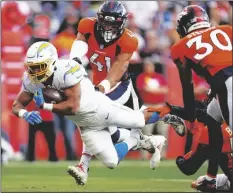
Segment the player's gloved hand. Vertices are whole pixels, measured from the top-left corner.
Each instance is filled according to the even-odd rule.
[[[30,124],[35,125],[33,124],[38,124],[42,122],[42,119],[39,112],[37,111],[33,111],[29,112],[25,112],[23,116],[24,119]]]
[[[45,103],[42,91],[41,87],[40,89],[37,90],[34,94],[34,100],[37,106],[37,107],[42,108],[43,108],[43,104]]]
[[[76,57],[71,60],[73,60],[79,63],[79,64],[83,64],[82,63],[80,59],[81,58]]]
[[[149,112],[157,112],[159,114],[160,118],[161,118],[170,113],[171,109],[170,105],[167,103],[165,103],[167,104],[159,107],[149,107],[144,110],[147,110]]]
[[[173,115],[167,114],[169,115],[164,116],[161,120],[165,122],[166,124],[170,124],[175,130],[178,135],[182,137],[185,136],[186,131],[186,127],[184,122],[180,117]]]

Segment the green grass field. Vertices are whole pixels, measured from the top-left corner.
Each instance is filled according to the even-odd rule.
[[[2,192],[8,192],[16,191],[25,192],[39,192],[37,191],[47,192],[51,191],[56,192],[62,191],[85,192],[91,191],[104,192],[122,191],[127,192],[133,191],[142,192],[151,192],[162,191],[177,192],[181,191],[186,192],[194,191],[190,187],[190,183],[200,175],[206,174],[206,166],[202,167],[196,175],[188,177],[182,174],[176,167],[174,161],[164,161],[160,163],[160,167],[154,170],[149,169],[149,161],[137,161],[123,160],[116,169],[112,170],[105,168],[99,161],[93,161],[90,169],[88,183],[84,186],[77,186],[72,178],[65,172],[68,165],[74,165],[76,162],[67,162],[63,161],[55,163],[43,162],[36,162],[32,163],[22,162],[10,162],[9,164],[2,167]]]

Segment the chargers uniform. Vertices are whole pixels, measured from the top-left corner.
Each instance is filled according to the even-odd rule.
[[[139,128],[144,126],[145,122],[143,114],[141,111],[134,111],[129,108],[114,102],[107,97],[103,94],[97,91],[95,91],[94,86],[88,78],[85,69],[74,60],[60,59],[55,62],[55,70],[53,75],[53,79],[51,87],[61,91],[65,89],[80,83],[81,91],[80,102],[80,106],[78,111],[75,116],[67,116],[67,118],[71,120],[81,128],[80,130],[82,138],[89,151],[94,155],[100,154],[102,162],[107,161],[105,164],[111,163],[113,162],[117,164],[118,158],[116,151],[112,142],[110,133],[106,128],[110,126],[117,126],[125,128]],[[24,73],[23,78],[23,85],[22,89],[27,92],[33,93],[40,88],[46,87],[41,83],[36,84],[32,83],[27,74],[28,73]]]
[[[189,34],[183,38],[176,44],[172,47],[171,52],[172,58],[180,70],[187,67],[194,70],[197,74],[205,78],[208,83],[210,84],[212,92],[216,93],[216,101],[214,98],[208,107],[208,114],[212,116],[215,120],[220,121],[225,120],[232,130],[232,77],[233,73],[232,58],[232,27],[227,25],[222,26],[212,27],[195,31]],[[189,72],[184,72],[181,78],[185,76],[189,76]]]

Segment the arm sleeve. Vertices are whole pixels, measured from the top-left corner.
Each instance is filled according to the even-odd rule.
[[[187,61],[184,65],[179,59],[174,60],[174,61],[178,69],[181,83],[182,87],[183,96],[183,100],[185,113],[187,117],[187,120],[192,121],[190,122],[194,121],[195,117],[195,102],[194,89],[192,79],[192,73],[191,69],[188,64],[188,62]]]

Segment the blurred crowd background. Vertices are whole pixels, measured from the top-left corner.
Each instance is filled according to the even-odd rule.
[[[1,48],[2,58],[1,67],[2,71],[1,78],[2,86],[1,95],[2,117],[1,132],[2,136],[1,145],[9,151],[2,150],[3,155],[2,159],[6,163],[11,159],[34,161],[40,159],[46,159],[52,161],[56,161],[60,159],[75,160],[80,156],[82,145],[78,130],[74,124],[65,118],[46,111],[41,111],[42,117],[44,121],[42,125],[38,126],[27,125],[25,121],[14,116],[11,112],[11,105],[17,94],[20,89],[21,81],[21,77],[24,70],[23,63],[24,58],[27,48],[34,42],[43,40],[52,42],[57,49],[60,57],[68,57],[72,43],[76,37],[79,20],[85,17],[96,17],[96,13],[102,1],[20,1],[16,2],[12,1],[4,1],[1,3],[2,33],[2,43]],[[159,105],[167,101],[182,105],[181,93],[177,72],[175,67],[170,58],[170,47],[179,40],[178,34],[176,32],[176,15],[186,6],[192,4],[198,4],[207,10],[212,25],[222,25],[227,24],[232,25],[232,2],[224,1],[149,1],[123,1],[129,13],[128,21],[126,27],[130,30],[135,33],[139,40],[138,50],[134,54],[130,62],[129,71],[141,98],[146,105]],[[160,133],[164,135],[168,138],[167,148],[163,158],[173,158],[178,154],[189,150],[192,139],[191,134],[187,134],[186,139],[181,139],[175,135],[172,129],[166,125],[160,123],[148,126],[145,130],[146,133]],[[194,73],[194,78],[196,99],[202,100],[208,88],[206,82],[198,77]],[[130,157],[142,159],[148,156],[143,153],[133,152]],[[91,78],[92,74],[91,70],[88,64],[88,60],[84,60],[84,64]],[[29,108],[35,108],[33,102]],[[176,148],[171,150],[175,144]]]

